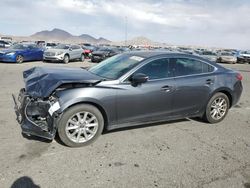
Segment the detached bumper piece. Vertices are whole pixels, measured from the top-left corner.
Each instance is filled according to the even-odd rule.
[[[52,140],[55,137],[56,129],[54,125],[55,113],[51,116],[49,112],[48,112],[51,106],[51,105],[50,101],[46,101],[39,99],[34,99],[26,95],[25,90],[21,89],[17,100],[14,95],[12,95],[15,106],[14,107],[17,118],[18,123],[21,125],[22,131],[24,134],[37,136],[40,137]]]

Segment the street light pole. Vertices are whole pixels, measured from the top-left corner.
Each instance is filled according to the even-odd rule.
[[[127,46],[127,16],[125,16],[125,46]]]

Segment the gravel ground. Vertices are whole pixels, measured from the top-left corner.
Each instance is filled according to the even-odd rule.
[[[102,135],[93,145],[80,148],[69,148],[64,146],[58,141],[47,142],[43,140],[32,138],[28,139],[23,137],[19,126],[15,119],[11,94],[17,94],[19,90],[23,86],[22,71],[35,66],[68,66],[72,67],[91,66],[88,62],[81,63],[79,62],[71,63],[67,65],[37,62],[32,62],[19,65],[15,64],[0,63],[0,72],[1,76],[0,83],[0,154],[0,187],[13,187],[35,185],[42,187],[134,187],[209,187],[215,188],[220,187],[250,188],[250,65],[224,65],[230,68],[240,70],[243,76],[244,91],[239,104],[231,109],[226,119],[221,123],[214,125],[207,124],[194,119],[186,119],[153,126],[144,126],[140,128],[114,131]]]

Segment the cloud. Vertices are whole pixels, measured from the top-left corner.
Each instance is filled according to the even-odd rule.
[[[149,37],[153,40],[174,44],[215,46],[239,48],[250,48],[250,38],[248,34],[250,31],[250,2],[246,0],[240,0],[236,1],[232,0],[163,0],[159,1],[149,0],[140,0],[136,1],[132,0],[121,1],[115,0],[54,0],[53,3],[49,0],[38,0],[34,1],[22,0],[1,0],[0,5],[2,8],[2,13],[0,19],[1,28],[0,33],[24,35],[29,35],[37,31],[45,29],[51,29],[55,27],[64,29],[75,34],[89,33],[95,36],[102,36],[114,40],[124,40],[125,24],[125,17],[127,18],[128,34],[129,38],[141,35]]]

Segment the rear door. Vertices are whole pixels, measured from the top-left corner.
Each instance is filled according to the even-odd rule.
[[[72,47],[72,51],[74,55],[74,59],[76,59],[80,58],[82,53],[83,53],[83,51],[81,47],[77,45],[73,45]]]
[[[176,83],[175,93],[173,99],[173,115],[176,116],[186,117],[190,115],[198,113],[202,109],[203,109],[207,102],[211,92],[213,90],[214,76],[212,73],[215,68],[207,63],[196,59],[188,58],[171,58],[170,61],[174,65],[175,73],[174,71],[175,77],[175,85]]]

